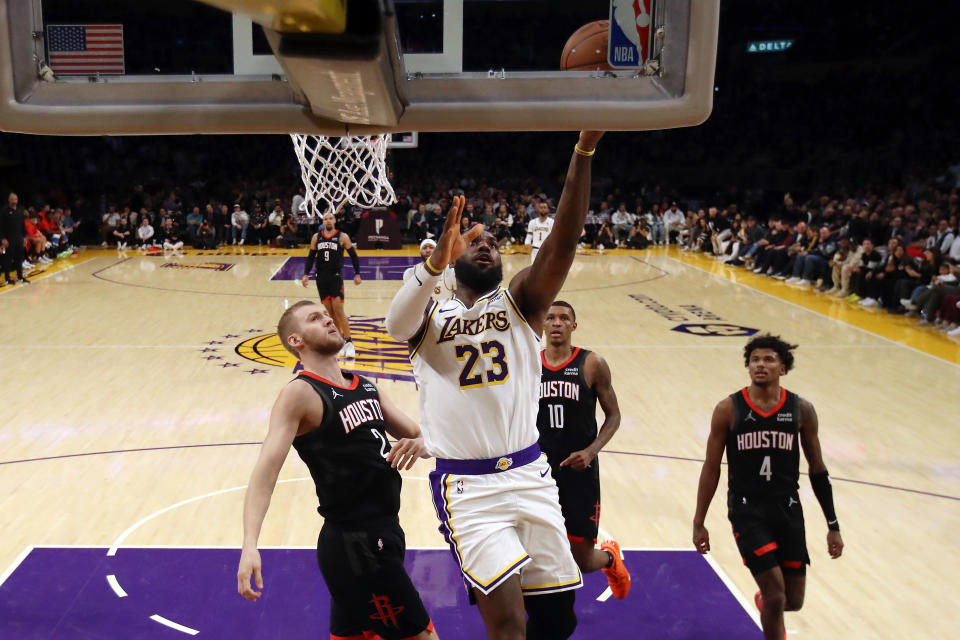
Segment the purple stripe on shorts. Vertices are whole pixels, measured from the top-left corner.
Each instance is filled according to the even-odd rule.
[[[541,454],[538,442],[520,451],[495,458],[466,460],[446,459],[436,459],[436,472],[445,474],[466,475],[481,475],[498,473],[523,466],[537,460]]]

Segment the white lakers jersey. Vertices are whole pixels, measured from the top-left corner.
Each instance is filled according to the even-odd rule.
[[[446,300],[452,297],[456,287],[456,277],[453,267],[447,266],[442,273],[439,281],[431,295],[432,300]],[[413,276],[416,266],[413,266],[406,269],[403,274],[402,278],[405,283],[408,280]]]
[[[527,232],[532,238],[532,247],[536,249],[540,248],[543,242],[551,232],[554,225],[554,218],[547,217],[543,222],[538,218],[532,219],[528,224]]]
[[[456,297],[432,304],[423,335],[411,352],[413,371],[419,386],[420,424],[427,449],[434,457],[456,459],[481,459],[497,457],[529,447],[539,439],[536,421],[539,405],[538,393],[541,368],[539,359],[540,341],[521,315],[507,289],[499,288],[482,297],[469,309]]]

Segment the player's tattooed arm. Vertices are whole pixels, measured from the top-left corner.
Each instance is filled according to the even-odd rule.
[[[709,533],[705,526],[705,519],[719,482],[721,464],[728,433],[733,426],[734,414],[732,398],[726,397],[715,407],[711,420],[711,429],[707,444],[706,454],[698,484],[697,503],[693,524],[693,543],[697,551],[701,553],[710,552]]]
[[[620,426],[621,416],[616,394],[612,386],[612,378],[609,366],[605,360],[595,352],[591,352],[587,358],[585,364],[587,382],[595,391],[605,418],[595,440],[586,449],[573,452],[565,460],[561,462],[560,466],[569,466],[576,470],[584,470],[589,466],[602,449],[611,439]]]
[[[574,258],[581,231],[588,211],[591,182],[591,155],[604,132],[581,131],[576,147],[586,154],[575,151],[572,156],[558,205],[553,229],[542,244],[533,265],[515,275],[509,286],[510,292],[530,326],[537,335],[541,335],[544,316],[562,287]]]
[[[417,423],[398,407],[392,401],[378,386],[380,403],[386,425],[386,432],[399,440],[393,444],[386,458],[392,467],[404,470],[410,469],[417,459],[430,457],[426,450],[420,429]]]
[[[252,575],[257,589],[264,589],[261,571],[261,559],[257,547],[260,531],[269,506],[279,473],[299,428],[312,393],[307,383],[295,381],[286,386],[279,395],[271,412],[268,431],[251,475],[244,501],[243,512],[243,544],[237,576],[239,594],[250,601],[256,601],[262,593],[251,587],[250,580]]]
[[[828,526],[827,542],[829,555],[834,559],[841,556],[844,546],[834,505],[832,487],[827,469],[822,457],[821,446],[819,440],[819,426],[817,414],[812,404],[802,398],[798,398],[799,416],[800,443],[808,463],[808,470],[811,483],[814,493],[824,513]]]

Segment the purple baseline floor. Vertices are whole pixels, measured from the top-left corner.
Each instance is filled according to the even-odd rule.
[[[115,557],[107,557],[105,548],[34,548],[0,587],[0,640],[178,639],[192,636],[149,619],[154,614],[198,631],[201,638],[271,640],[328,639],[328,595],[316,565],[315,552],[309,549],[263,549],[265,595],[255,604],[241,599],[236,592],[236,565],[240,552],[229,549],[120,549]],[[694,551],[625,551],[634,581],[628,599],[596,601],[607,585],[601,573],[585,575],[585,586],[576,593],[579,625],[573,638],[760,639],[760,631],[706,561]],[[485,637],[477,609],[469,606],[455,563],[447,550],[409,550],[406,564],[442,639],[481,640]],[[111,573],[129,596],[120,599],[106,581]]]
[[[401,280],[403,272],[410,266],[421,262],[421,257],[394,257],[360,257],[361,277],[365,280]],[[297,256],[287,258],[281,268],[270,279],[276,281],[287,280],[298,280],[302,277],[306,262],[306,257]],[[345,271],[345,278],[352,277],[352,266]],[[346,260],[345,265],[350,263]]]

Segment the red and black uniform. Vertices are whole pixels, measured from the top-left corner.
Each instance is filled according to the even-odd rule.
[[[341,231],[334,229],[328,237],[324,229],[320,229],[317,236],[316,270],[317,274],[316,281],[319,295],[322,301],[337,297],[344,300],[344,290],[342,274],[343,262],[343,248],[341,244]]]
[[[734,426],[727,436],[726,449],[728,465],[728,514],[737,544],[745,563],[755,576],[779,565],[784,572],[804,575],[809,558],[806,547],[803,514],[798,495],[799,465],[799,408],[797,395],[782,388],[779,403],[770,411],[765,413],[755,406],[745,388],[731,396],[734,408]]]
[[[572,453],[586,448],[596,439],[598,430],[595,413],[597,400],[596,392],[586,383],[585,364],[590,351],[576,347],[567,361],[554,368],[546,362],[545,353],[541,352],[540,406],[537,421],[540,448],[546,455],[559,490],[559,499],[569,539],[578,542],[597,539],[600,511],[599,461],[596,457],[585,470],[578,471],[569,466],[559,467],[560,463]]]
[[[314,429],[295,438],[292,445],[308,468],[315,483],[319,503],[318,511],[325,519],[319,536],[317,553],[319,566],[331,596],[330,634],[332,639],[362,639],[364,631],[372,630],[385,640],[397,640],[413,637],[431,626],[431,622],[418,593],[404,568],[405,538],[398,519],[401,478],[385,459],[389,449],[378,391],[371,382],[355,374],[348,374],[349,386],[342,387],[304,370],[297,378],[310,384],[322,399],[324,406],[324,421]]]

